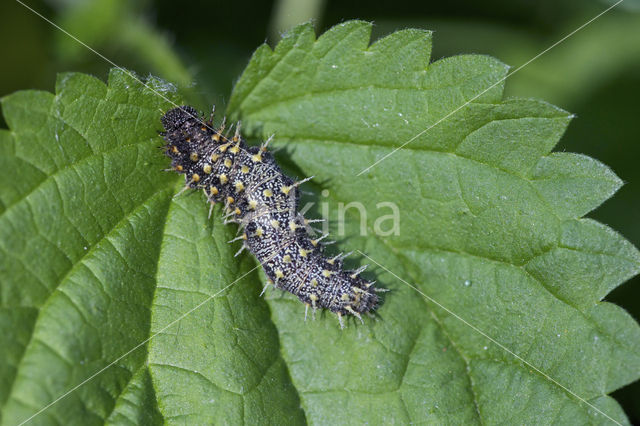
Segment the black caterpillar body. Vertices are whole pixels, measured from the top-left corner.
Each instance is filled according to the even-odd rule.
[[[238,238],[262,265],[267,276],[275,287],[296,295],[307,307],[328,309],[338,315],[342,327],[342,315],[353,315],[357,317],[376,308],[379,300],[372,283],[358,276],[364,268],[348,271],[342,269],[342,256],[328,258],[323,255],[319,238],[314,238],[308,228],[308,221],[298,212],[299,184],[283,174],[264,144],[260,147],[247,146],[237,130],[231,139],[222,134],[224,128],[214,129],[211,120],[204,122],[193,107],[183,106],[168,111],[162,118],[166,153],[172,160],[173,170],[185,174],[186,188],[203,189],[210,203],[224,202],[229,221],[239,224],[244,233]]]

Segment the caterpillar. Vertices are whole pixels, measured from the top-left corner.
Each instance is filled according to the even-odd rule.
[[[242,234],[233,241],[242,240],[243,244],[238,254],[245,248],[254,255],[263,268],[268,280],[264,290],[271,284],[298,297],[305,305],[305,320],[310,306],[315,316],[316,309],[327,309],[338,315],[340,327],[344,328],[343,316],[351,315],[362,321],[361,313],[368,313],[377,308],[379,301],[374,283],[359,276],[366,266],[355,270],[343,270],[343,254],[329,258],[324,255],[321,241],[326,235],[315,238],[307,220],[298,211],[300,184],[308,180],[295,181],[284,174],[267,148],[270,138],[260,146],[249,146],[241,136],[238,125],[233,137],[224,136],[224,122],[219,129],[213,128],[213,113],[206,123],[192,106],[183,106],[170,109],[161,119],[164,129],[161,133],[166,143],[164,150],[171,159],[172,170],[185,175],[185,189],[202,189],[211,205],[224,202],[226,222],[238,223]]]

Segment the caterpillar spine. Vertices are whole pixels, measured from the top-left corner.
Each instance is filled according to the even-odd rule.
[[[190,105],[170,109],[161,119],[164,128],[165,152],[171,159],[173,170],[185,175],[186,189],[202,189],[211,205],[224,202],[226,222],[238,223],[243,234],[238,238],[244,242],[241,250],[248,249],[261,264],[270,282],[276,287],[296,295],[308,308],[329,310],[337,314],[342,328],[344,315],[351,315],[361,319],[361,314],[374,310],[380,302],[373,283],[359,276],[364,268],[348,271],[343,269],[343,255],[325,258],[320,240],[325,237],[313,238],[308,229],[308,221],[298,212],[299,196],[299,185],[311,178],[296,182],[283,174],[267,147],[271,137],[259,147],[248,146],[240,134],[239,124],[232,139],[224,135],[224,124],[218,129],[212,128],[212,120],[204,122]]]

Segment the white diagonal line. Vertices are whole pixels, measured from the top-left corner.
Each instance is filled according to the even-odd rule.
[[[73,392],[96,377],[133,352],[151,340],[201,307],[222,293],[236,283],[266,263],[273,259],[276,255],[289,246],[292,242],[282,245],[282,246],[266,259],[233,281],[217,292],[207,298],[153,334],[110,363],[67,391],[63,394],[20,423],[19,426],[23,425],[31,420]]]
[[[179,107],[180,106],[160,92],[156,90],[134,74],[128,70],[120,66],[79,39],[58,25],[35,10],[20,0],[14,0],[63,33],[95,54],[110,64],[115,68],[123,72],[140,83],[145,87],[155,94],[175,107]],[[215,130],[198,117],[193,115],[186,111],[183,111],[198,121],[204,126],[213,131]]]
[[[223,292],[237,282],[252,272],[260,266],[259,264],[232,282],[197,305],[174,320],[160,330],[138,344],[122,355],[75,386],[39,410],[28,418],[19,423],[20,426],[25,424],[82,386],[90,381],[139,348],[144,345],[158,335],[162,333],[172,326],[180,321]]]
[[[416,139],[466,106],[516,73],[531,63],[575,34],[605,14],[625,0],[619,0],[606,9],[553,44],[524,63],[484,90],[450,112],[425,129],[415,135],[398,147],[395,148],[390,152],[369,166],[359,172],[357,176],[362,175]]]
[[[406,285],[411,288],[436,305],[447,312],[484,337],[508,353],[558,386],[577,399],[618,425],[622,426],[620,423],[586,400],[544,372],[539,369],[505,346],[490,336],[486,333],[440,303],[420,290],[415,286],[411,284],[369,256],[357,249],[360,254],[368,259]]]
[[[259,264],[229,284],[174,320],[158,331],[132,348],[128,351],[69,390],[54,400],[20,423],[19,425],[23,425],[31,420],[67,396],[105,371],[130,354],[144,345],[155,337],[183,319],[217,296],[237,282],[261,266],[264,263]],[[153,88],[129,71],[121,67],[80,40],[21,1],[22,0],[15,0],[20,4],[56,28],[68,36],[94,53],[107,62],[128,75],[132,78],[138,81],[152,92],[176,107],[180,106]],[[214,130],[196,116],[191,116],[210,129]],[[275,251],[274,255],[279,253]],[[269,257],[265,262],[270,260]]]
[[[173,321],[86,379],[66,392],[19,424],[25,424],[112,366],[172,326],[177,323],[226,290],[262,265],[262,262],[256,266]],[[488,88],[448,114],[426,129],[416,135],[399,147],[359,173],[358,176],[367,171],[453,114],[497,85],[582,29],[625,0],[620,0],[614,4],[516,69]],[[359,251],[363,255],[427,298],[506,351],[575,397],[617,424],[618,422],[570,390],[511,351],[471,324],[393,273],[365,254]],[[115,63],[50,20],[20,0],[15,0],[20,4],[107,62],[139,82],[149,90],[175,107],[180,106],[147,84],[134,74]],[[214,130],[198,117],[191,116],[210,129]]]

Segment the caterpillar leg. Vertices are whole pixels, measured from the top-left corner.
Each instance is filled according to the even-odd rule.
[[[175,194],[173,198],[175,199],[176,198],[183,194],[183,193],[191,188],[190,184],[193,182],[191,181],[185,185],[179,192]]]
[[[234,254],[234,257],[237,257],[238,256],[247,248],[246,245],[243,244],[239,250]]]
[[[260,294],[260,297],[262,297],[264,293],[265,293],[269,286],[273,284],[270,280],[267,280],[267,281]]]
[[[347,311],[357,318],[363,324],[364,324],[363,320],[360,314],[354,310],[349,306],[347,306],[346,309]]]
[[[315,321],[317,308],[316,306],[313,306],[307,303],[305,303],[305,322],[306,322],[308,315],[308,311],[311,306],[312,309],[312,320]]]
[[[340,328],[341,330],[345,328],[344,321],[342,315],[343,314],[337,313],[338,320],[340,325]]]

